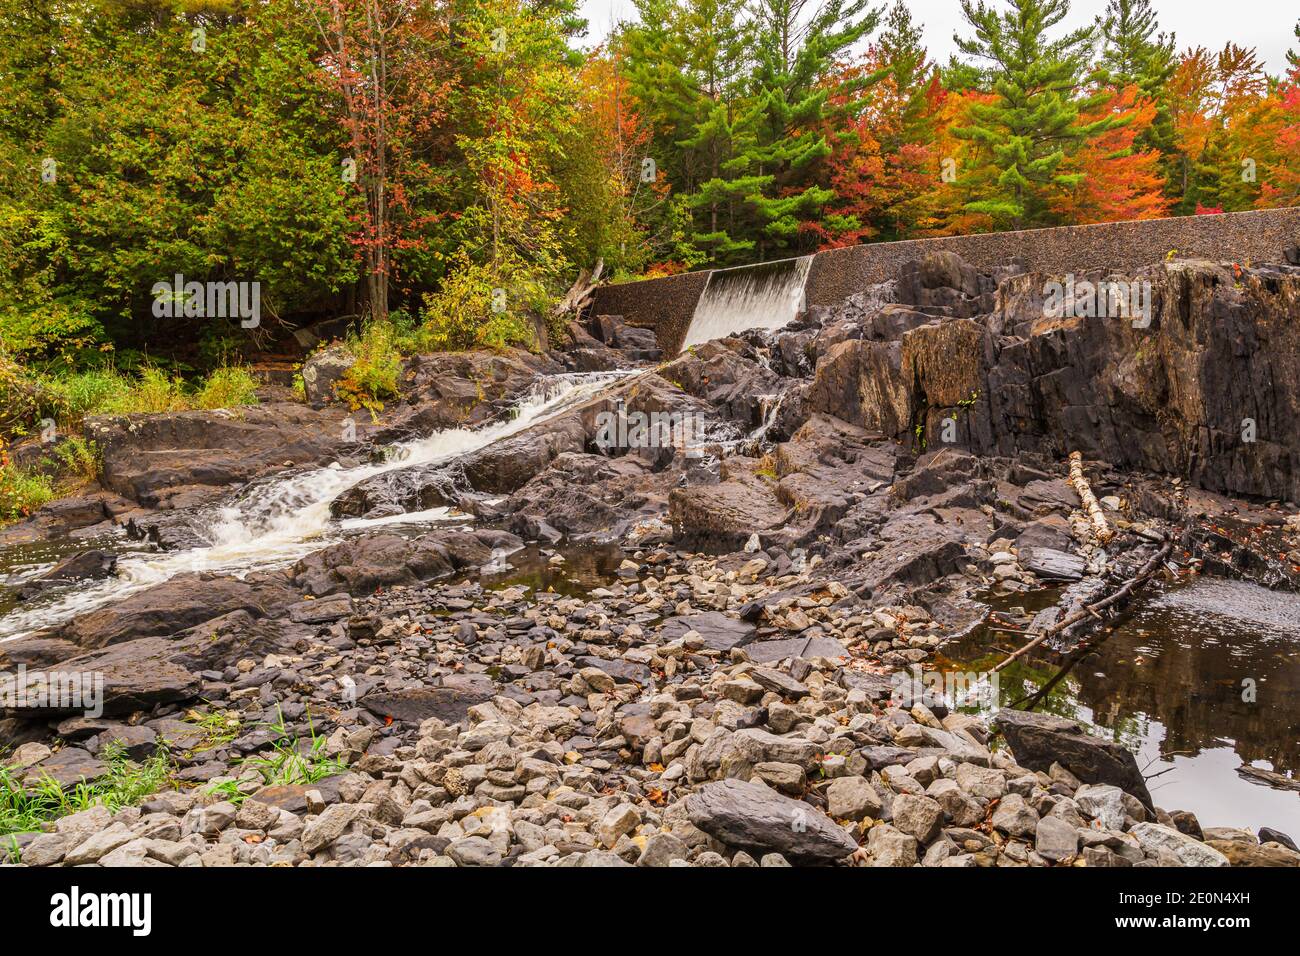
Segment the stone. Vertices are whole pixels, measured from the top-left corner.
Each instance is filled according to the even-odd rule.
[[[640,824],[640,816],[636,808],[630,804],[620,804],[610,810],[604,815],[595,828],[594,832],[597,838],[608,848],[613,848],[621,835],[633,833]]]
[[[64,862],[68,867],[97,862],[108,854],[134,839],[134,833],[124,823],[114,822],[105,829],[90,836],[64,855]]]
[[[823,865],[840,861],[857,850],[857,844],[827,816],[807,803],[785,797],[762,785],[731,779],[704,785],[687,799],[688,814],[692,824],[724,843],[755,855],[776,852],[795,864]]]
[[[480,836],[471,836],[454,840],[447,846],[446,855],[455,861],[458,866],[469,867],[494,867],[501,863],[502,855],[490,841]]]
[[[1053,764],[1058,762],[1084,783],[1113,785],[1134,796],[1148,808],[1154,806],[1133,754],[1120,743],[1101,739],[1088,734],[1077,721],[1045,714],[1003,708],[993,719],[994,726],[1007,740],[1018,764],[1029,769],[1047,772]]]
[[[1084,785],[1077,790],[1074,797],[1075,802],[1086,815],[1098,821],[1103,828],[1110,830],[1123,830],[1126,816],[1122,792],[1118,787],[1107,785]]]
[[[915,838],[888,824],[881,824],[871,828],[866,846],[873,866],[884,867],[910,867],[918,864],[918,846]]]
[[[1056,862],[1068,861],[1077,855],[1079,839],[1077,829],[1062,818],[1050,815],[1039,820],[1035,832],[1035,848],[1038,854],[1046,859]]]
[[[361,814],[364,808],[354,804],[335,804],[328,807],[318,816],[308,821],[302,835],[303,850],[308,853],[315,853],[332,845]]]
[[[892,823],[895,828],[915,838],[922,844],[928,844],[938,835],[943,817],[943,811],[939,803],[929,797],[909,794],[897,794],[892,801]]]
[[[1012,793],[1005,796],[994,811],[991,821],[995,828],[1013,837],[1027,838],[1035,835],[1038,822],[1038,814],[1017,794]]]
[[[676,860],[686,860],[689,848],[679,839],[670,833],[662,832],[653,834],[648,839],[635,865],[642,867],[666,867]]]
[[[828,811],[833,819],[859,821],[868,818],[878,818],[882,810],[882,802],[880,796],[870,782],[859,776],[847,776],[833,780],[827,789]]]
[[[1184,834],[1173,828],[1156,823],[1145,822],[1135,825],[1130,831],[1148,857],[1166,858],[1165,854],[1184,866],[1204,866],[1213,867],[1229,865],[1229,860],[1223,853]]]

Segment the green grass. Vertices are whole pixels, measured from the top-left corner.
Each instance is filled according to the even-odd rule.
[[[345,761],[325,755],[326,738],[317,734],[309,719],[309,740],[304,747],[302,739],[289,735],[281,713],[275,722],[262,725],[272,728],[277,734],[269,753],[243,759],[238,762],[238,768],[256,770],[261,779],[261,786],[301,785],[314,783],[348,769]],[[210,787],[208,793],[220,795],[237,805],[248,797],[240,788],[243,781],[229,780]]]
[[[53,481],[49,476],[18,466],[10,461],[0,445],[0,523],[25,517],[53,499],[56,495]]]
[[[110,743],[99,756],[110,768],[102,779],[65,789],[48,777],[20,785],[10,767],[0,765],[0,835],[35,831],[60,818],[101,804],[111,812],[136,804],[169,785],[172,769],[170,758],[164,750],[142,762],[129,761],[120,745]],[[14,844],[8,846],[12,854]]]

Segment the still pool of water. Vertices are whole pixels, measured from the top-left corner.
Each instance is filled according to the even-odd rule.
[[[1193,811],[1203,826],[1273,827],[1300,838],[1300,791],[1272,788],[1239,776],[1236,768],[1248,764],[1300,780],[1300,597],[1236,581],[1204,579],[1160,587],[1137,599],[1106,642],[1086,657],[1053,689],[1039,710],[1078,719],[1098,735],[1124,743],[1134,752],[1158,807]],[[1024,641],[1021,637],[983,627],[943,648],[939,666],[947,670],[981,672],[989,670]],[[1000,707],[1038,691],[1056,672],[1063,655],[1042,647],[999,673]]]

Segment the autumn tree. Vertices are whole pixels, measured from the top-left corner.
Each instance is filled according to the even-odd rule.
[[[351,155],[340,158],[341,176],[362,192],[366,201],[355,239],[364,263],[367,305],[372,318],[383,320],[388,315],[390,288],[400,248],[421,248],[429,213],[418,210],[411,196],[433,173],[425,152],[446,113],[449,87],[445,62],[447,23],[434,0],[307,0],[308,12],[317,29],[323,50],[319,60],[322,78],[336,93]]]
[[[994,99],[989,103],[973,102],[964,124],[952,133],[978,147],[974,168],[962,171],[964,181],[977,197],[966,204],[969,211],[989,215],[998,224],[1018,228],[1054,223],[1052,207],[1063,191],[1077,186],[1081,174],[1061,169],[1068,153],[1115,125],[1111,116],[1087,121],[1083,115],[1097,106],[1099,98],[1079,95],[1094,34],[1093,27],[1083,27],[1053,38],[1050,33],[1069,14],[1069,0],[1007,0],[1002,13],[984,3],[962,0],[962,14],[975,33],[970,39],[957,38],[960,51],[986,66]]]

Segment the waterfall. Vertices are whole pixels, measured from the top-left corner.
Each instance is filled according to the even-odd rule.
[[[541,379],[507,416],[483,427],[444,429],[419,439],[389,446],[383,461],[345,469],[337,463],[252,484],[218,508],[198,513],[195,523],[202,526],[207,545],[179,552],[123,554],[114,577],[95,582],[83,582],[24,604],[0,618],[0,642],[65,622],[73,617],[185,572],[216,571],[239,574],[255,569],[282,566],[343,539],[345,533],[400,524],[423,524],[460,517],[444,507],[381,518],[337,521],[331,517],[330,504],[339,494],[361,481],[399,468],[450,461],[517,433],[592,396],[628,372],[551,375]]]
[[[712,271],[696,306],[682,349],[752,329],[778,329],[790,323],[804,308],[804,291],[813,255]]]

